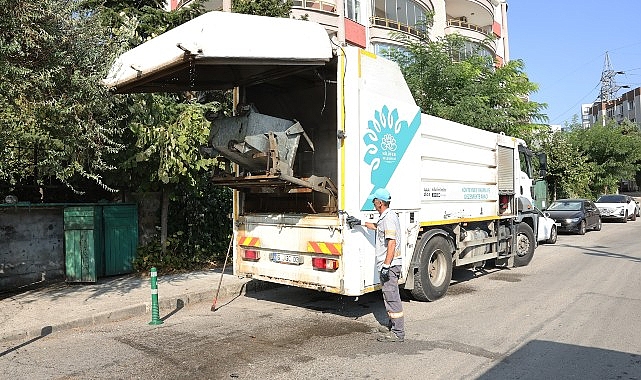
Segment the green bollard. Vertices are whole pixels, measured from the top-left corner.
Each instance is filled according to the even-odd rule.
[[[164,323],[159,316],[158,294],[157,283],[157,269],[152,266],[150,275],[151,277],[151,285],[152,307],[151,305],[152,313],[152,319],[149,323],[149,325],[159,325]]]

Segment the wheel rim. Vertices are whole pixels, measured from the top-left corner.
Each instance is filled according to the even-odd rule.
[[[580,230],[581,234],[585,233],[586,228],[586,224],[585,221],[582,221],[580,226]]]
[[[530,241],[526,234],[519,234],[517,238],[517,255],[521,257],[526,255],[528,254],[531,242]]]
[[[557,236],[557,232],[556,228],[552,228],[550,239],[551,241],[555,241]]]
[[[445,256],[442,250],[435,250],[430,257],[430,261],[428,267],[428,273],[431,283],[435,286],[440,286],[444,282],[446,275],[446,267]]]

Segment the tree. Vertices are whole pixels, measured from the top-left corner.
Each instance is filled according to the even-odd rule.
[[[41,0],[7,0],[0,9],[0,28],[3,32],[0,38],[0,102],[4,105],[0,111],[0,183],[10,189],[28,186],[42,189],[45,184],[63,184],[75,190],[93,183],[110,190],[103,180],[103,174],[115,166],[107,157],[123,147],[117,140],[122,131],[119,117],[122,101],[111,97],[100,82],[106,71],[104,62],[113,57],[109,41],[104,38],[104,31],[96,22],[96,13],[86,12],[82,1]]]
[[[612,119],[606,125],[596,124],[584,130],[580,125],[575,125],[569,135],[569,140],[586,158],[594,166],[594,174],[593,181],[590,187],[591,195],[596,196],[606,193],[618,192],[618,184],[623,179],[632,179],[641,167],[641,135],[635,125],[628,121],[619,125]]]
[[[527,100],[529,95],[539,89],[537,85],[529,81],[523,69],[525,64],[519,60],[511,61],[502,66],[496,67],[491,59],[480,55],[459,56],[467,40],[459,35],[449,35],[436,41],[418,41],[410,39],[400,39],[405,45],[402,49],[392,50],[389,56],[399,63],[409,87],[417,103],[425,113],[494,132],[502,132],[530,141],[539,126],[533,122],[546,120],[546,116],[541,113],[547,105]]]
[[[138,162],[145,162],[144,168],[149,168],[149,162],[153,170],[149,171],[147,181],[152,184],[157,184],[162,190],[161,237],[161,247],[165,250],[168,230],[169,201],[178,183],[183,183],[183,188],[195,188],[197,183],[196,179],[201,172],[208,172],[216,162],[214,158],[209,158],[201,148],[207,145],[210,127],[210,123],[205,118],[205,112],[214,105],[204,106],[196,102],[178,103],[170,96],[154,95],[137,96],[137,101],[133,106],[141,108],[133,112],[135,116],[131,122],[130,126],[137,138],[137,153],[128,161],[127,168],[136,168]],[[211,110],[217,112],[222,111],[219,107]]]
[[[590,185],[593,181],[595,165],[589,161],[578,148],[571,143],[568,133],[563,131],[557,131],[552,133],[548,132],[541,132],[536,139],[542,152],[546,153],[547,157],[547,180],[549,189],[552,195],[552,199],[585,197],[587,198],[591,197]]]
[[[206,145],[209,133],[209,122],[203,117],[206,108],[195,101],[193,94],[135,94],[121,97],[127,99],[129,104],[127,121],[131,134],[129,157],[120,157],[123,162],[121,166],[122,178],[136,178],[140,180],[135,190],[162,190],[161,225],[161,248],[165,251],[169,227],[168,223],[169,205],[177,184],[186,181],[193,188],[200,171],[206,172],[215,161],[207,157],[200,148]],[[128,49],[146,41],[203,13],[202,1],[195,2],[174,12],[165,12],[163,1],[149,0],[141,0],[133,3],[126,1],[111,1],[93,4],[99,11],[101,22],[117,38],[121,50]]]
[[[204,247],[193,242],[199,240],[195,235],[204,233],[200,231],[190,233],[197,228],[191,221],[183,222],[174,219],[171,226],[175,233],[170,232],[169,214],[180,214],[170,210],[170,201],[177,202],[178,207],[184,209],[196,203],[193,198],[204,200],[202,205],[213,204],[229,207],[223,202],[209,202],[219,194],[230,194],[223,188],[212,189],[212,184],[203,179],[203,174],[210,170],[217,161],[208,157],[202,147],[207,146],[210,124],[203,116],[207,110],[229,114],[231,109],[230,92],[216,92],[139,95],[130,95],[129,125],[135,139],[135,149],[128,149],[129,157],[121,167],[130,175],[122,177],[142,179],[141,188],[160,189],[162,193],[161,234],[160,238],[162,252],[166,251],[168,241],[181,248],[181,252],[172,251],[173,256],[191,252],[194,258]],[[203,13],[202,1],[193,3],[174,12],[166,12],[160,9],[157,1],[139,1],[136,8],[126,1],[111,1],[104,4],[111,8],[104,9],[102,18],[116,36],[123,36],[122,45],[136,45],[156,36]],[[237,12],[288,17],[291,10],[291,1],[259,1],[243,2],[234,3]],[[230,227],[225,220],[228,211],[207,209],[217,216],[217,226]],[[215,231],[229,231],[230,228],[219,228]],[[122,33],[129,28],[132,33]],[[185,197],[185,193],[193,197]],[[169,235],[174,237],[168,240]]]
[[[293,2],[292,0],[234,0],[232,4],[232,12],[239,13],[276,17],[289,17],[291,13],[291,9]]]

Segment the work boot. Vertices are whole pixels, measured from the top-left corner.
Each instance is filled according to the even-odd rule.
[[[377,341],[382,342],[404,342],[404,338],[399,337],[394,333],[390,331],[390,332],[381,336],[377,338]]]

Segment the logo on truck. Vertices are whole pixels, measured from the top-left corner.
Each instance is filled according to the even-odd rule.
[[[374,111],[374,118],[368,121],[368,126],[363,137],[363,140],[366,146],[366,152],[364,158],[364,162],[371,166],[371,183],[373,187],[370,192],[370,195],[375,189],[386,187],[420,125],[421,117],[420,109],[409,124],[407,120],[400,120],[398,109],[390,110],[388,106],[384,105],[381,110]],[[373,210],[372,203],[366,200],[361,209],[364,210]]]

